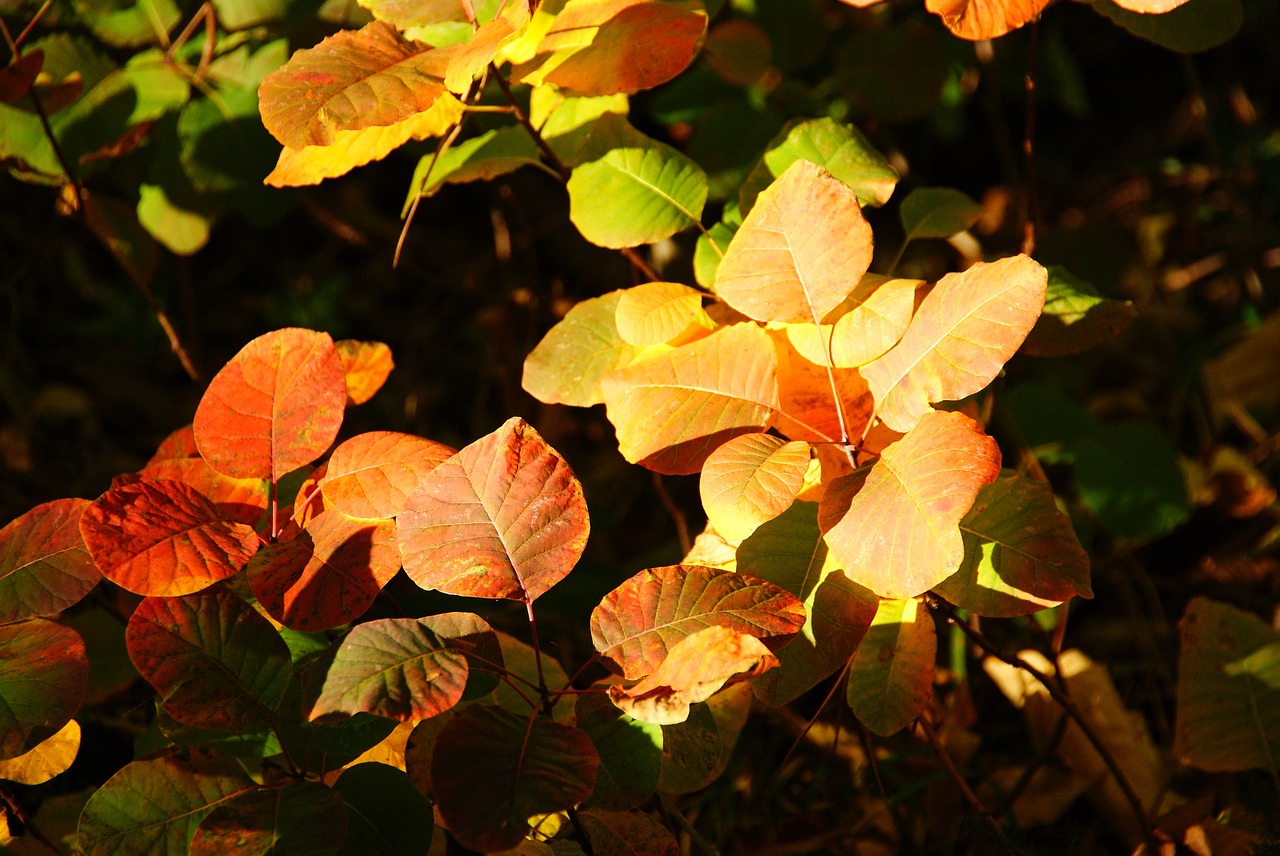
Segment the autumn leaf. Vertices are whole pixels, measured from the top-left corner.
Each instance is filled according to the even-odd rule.
[[[939,16],[950,31],[957,36],[974,41],[997,38],[1034,20],[1052,0],[926,0],[925,5],[929,11]]]
[[[835,318],[834,324],[797,323],[786,325],[786,334],[795,349],[809,361],[822,365],[851,368],[861,366],[881,356],[898,342],[908,327],[915,309],[916,295],[925,282],[919,280],[892,279],[867,273],[848,297],[828,315]]]
[[[621,337],[614,319],[624,291],[615,291],[600,297],[592,298],[576,303],[561,321],[554,326],[525,359],[522,381],[523,388],[540,401],[586,407],[603,402],[602,380],[608,373],[631,363],[638,350]]]
[[[605,692],[576,695],[574,709],[575,725],[588,734],[600,757],[595,789],[582,806],[597,809],[617,809],[638,806],[652,795],[658,783],[664,737],[660,726],[637,720],[624,713],[611,703]]]
[[[874,409],[870,388],[856,368],[828,368],[802,357],[790,343],[790,336],[773,328],[769,332],[776,350],[778,363],[777,376],[779,399],[779,411],[774,420],[775,427],[789,438],[817,443],[851,442],[862,435]]]
[[[888,736],[907,726],[923,713],[931,697],[936,647],[936,631],[933,619],[920,600],[910,598],[899,600],[882,600],[867,632],[854,654],[850,664],[846,701],[859,721],[875,734]]]
[[[326,856],[337,853],[344,843],[348,825],[346,806],[338,792],[316,781],[294,781],[279,787],[265,787],[242,792],[220,803],[202,819],[190,843],[190,856],[220,856],[229,852],[252,854],[296,853],[308,856]]]
[[[0,626],[27,619],[55,615],[77,603],[96,586],[102,575],[90,555],[81,535],[79,521],[89,503],[81,499],[62,499],[38,505],[0,529]]]
[[[38,785],[46,782],[66,771],[76,759],[81,742],[81,730],[79,724],[72,718],[55,734],[41,742],[29,751],[16,757],[0,760],[0,779],[27,785]]]
[[[579,812],[580,819],[595,853],[634,856],[678,856],[680,848],[671,831],[656,819],[640,810],[624,811],[608,811],[593,809]]]
[[[430,472],[454,454],[455,450],[443,444],[412,435],[397,432],[375,431],[357,435],[340,444],[331,455],[319,484],[326,501],[348,516],[366,518],[390,518],[402,513],[409,497],[424,486]]]
[[[390,347],[382,342],[345,339],[334,343],[343,362],[348,405],[366,403],[381,389],[394,367],[394,363]]]
[[[148,482],[179,481],[193,488],[210,500],[224,519],[253,527],[261,520],[269,504],[268,482],[260,478],[237,479],[226,476],[213,469],[198,455],[154,461],[136,474],[139,480]]]
[[[771,435],[754,433],[741,435],[725,443],[707,458],[700,477],[700,492],[710,523],[720,534],[733,541],[740,541],[757,529],[759,525],[779,515],[789,507],[802,487],[810,459],[809,443],[796,441],[789,442]]]
[[[69,627],[44,619],[31,620],[0,626],[0,759],[10,759],[22,756],[61,730],[83,703],[89,675],[89,663],[84,642],[78,633]]]
[[[697,338],[709,332],[715,326],[702,307],[703,294],[683,284],[667,282],[651,282],[624,290],[618,302],[615,318],[618,333],[627,344],[642,347],[671,343],[680,344],[676,340],[686,338]]]
[[[1093,348],[1120,333],[1137,314],[1132,302],[1101,297],[1095,287],[1060,267],[1052,266],[1048,270],[1048,284],[1043,312],[1022,347],[1022,352],[1038,356],[1063,356],[1080,353]]]
[[[947,238],[969,228],[981,218],[985,209],[965,194],[952,188],[921,187],[915,189],[903,199],[899,210],[906,241],[922,238]]]

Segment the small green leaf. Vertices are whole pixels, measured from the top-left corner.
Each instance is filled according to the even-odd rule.
[[[888,736],[906,727],[922,714],[931,697],[936,647],[936,633],[933,619],[920,599],[882,600],[871,626],[852,658],[848,682],[847,701],[854,714],[871,731],[882,736]]]
[[[950,188],[916,188],[901,202],[900,215],[907,241],[922,238],[947,238],[972,226],[984,213],[983,207],[961,192]]]
[[[415,170],[402,216],[416,196],[433,196],[445,183],[460,183],[493,179],[512,172],[521,167],[540,163],[540,151],[527,132],[519,126],[509,126],[489,131],[452,146],[437,158],[434,152],[424,155]]]
[[[142,45],[167,43],[165,36],[179,21],[182,13],[172,0],[75,0],[74,5],[81,21],[89,27],[95,35],[105,43],[118,48],[138,47]]]

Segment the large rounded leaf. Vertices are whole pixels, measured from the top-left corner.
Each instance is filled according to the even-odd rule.
[[[220,515],[226,520],[254,527],[262,518],[269,505],[268,483],[263,479],[235,479],[218,473],[197,455],[193,457],[177,457],[152,462],[136,474],[140,481],[177,481],[191,486],[212,502]]]
[[[418,855],[428,852],[434,829],[432,806],[429,800],[416,788],[403,770],[381,763],[359,763],[345,769],[333,787],[347,804],[348,828],[344,851],[354,854],[383,854],[387,856]]]
[[[277,482],[283,475],[320,457],[331,445],[341,425],[347,395],[343,361],[328,334],[296,328],[289,328],[268,333],[250,342],[215,376],[198,405],[193,425],[196,443],[204,459],[217,471],[234,478],[268,478]]]
[[[143,677],[156,689],[167,712],[177,721],[190,726],[240,733],[265,724],[280,702],[292,674],[289,649],[270,622],[230,591],[220,587],[182,598],[149,597],[140,604],[130,619],[125,633],[130,657]]]
[[[608,594],[591,614],[592,639],[597,650],[617,664],[624,677],[634,681],[655,671],[667,657],[669,650],[686,637],[706,627],[716,625],[763,639],[792,635],[805,624],[804,606],[793,596],[774,585],[748,576],[705,567],[676,565],[641,571]]]
[[[439,733],[431,763],[431,780],[439,812],[447,828],[463,846],[486,853],[515,847],[530,831],[529,819],[535,815],[572,808],[589,796],[593,790],[599,758],[586,732],[535,714],[522,717],[488,705],[471,705],[455,714]]]
[[[412,435],[387,431],[376,431],[361,434],[346,440],[333,451],[320,483],[325,499],[348,516],[364,518],[388,518],[397,516],[404,508],[407,498],[422,487],[428,474],[456,451],[443,444]]]
[[[102,574],[91,558],[81,536],[79,520],[89,503],[81,499],[62,499],[37,506],[0,529],[0,625],[37,617],[54,615],[75,604],[96,586]]]
[[[348,824],[346,806],[338,792],[318,782],[298,781],[279,787],[265,787],[239,794],[218,805],[201,822],[191,842],[190,856],[224,856],[229,853],[245,856],[271,856],[276,853],[294,856],[331,856],[343,846]]]
[[[547,334],[525,360],[522,381],[523,388],[537,399],[546,403],[587,407],[603,402],[602,380],[607,373],[630,364],[639,349],[623,339],[614,320],[624,291],[615,291],[608,294],[579,302]]]
[[[870,628],[852,658],[847,689],[847,703],[863,725],[878,735],[887,736],[907,726],[923,713],[931,698],[936,650],[936,631],[933,619],[921,601],[914,599],[881,601]]]
[[[84,700],[89,670],[85,647],[81,637],[71,628],[43,619],[37,619],[0,627],[0,759],[14,758],[22,755],[59,731],[71,718]]]
[[[261,540],[250,526],[225,520],[214,505],[197,490],[181,482],[164,480],[129,484],[112,489],[90,505],[81,516],[80,527],[86,546],[103,575],[124,589],[146,596],[179,596],[199,591],[236,573],[251,559]]]
[[[467,596],[523,600],[530,603],[570,572],[584,548],[590,527],[582,488],[565,461],[524,421],[514,417],[493,433],[469,445],[433,471],[424,489],[410,498],[407,509],[397,520],[405,572],[421,587]]]
[[[663,727],[634,719],[611,704],[605,692],[577,695],[574,710],[576,725],[587,732],[600,757],[595,788],[586,805],[594,808],[613,809],[629,808],[640,805],[652,795],[657,784],[662,764]]]
[[[732,541],[739,541],[751,534],[763,523],[776,517],[787,509],[801,490],[810,461],[809,443],[795,441],[789,442],[769,434],[744,434],[725,443],[707,458],[699,483],[702,502],[710,523],[719,534]]]

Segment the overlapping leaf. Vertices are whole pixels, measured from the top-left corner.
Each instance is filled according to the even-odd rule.
[[[795,634],[805,622],[804,608],[798,599],[775,585],[735,573],[705,567],[677,565],[641,571],[608,594],[592,612],[591,629],[595,649],[613,661],[626,679],[636,680],[654,672],[668,656],[670,650],[683,639],[704,628],[715,625],[766,640]]]
[[[845,488],[856,491],[844,514],[838,506],[843,492],[833,488],[824,496],[821,512],[831,553],[850,578],[885,598],[898,599],[916,596],[947,578],[959,567],[965,552],[959,525],[983,485],[994,482],[1000,470],[1000,448],[972,420],[960,413],[930,411],[908,435],[885,449],[877,463],[846,478]]]
[[[357,853],[415,854],[427,851],[433,835],[434,825],[431,802],[414,785],[403,770],[381,763],[362,763],[346,767],[334,787],[347,805],[348,827],[344,850]]]
[[[524,421],[514,417],[494,432],[468,446],[434,470],[423,489],[411,497],[397,524],[405,572],[421,587],[460,595],[523,600],[530,603],[570,572],[584,549],[590,526],[582,488],[566,462]]]
[[[642,347],[670,343],[688,333],[705,333],[712,328],[713,323],[702,308],[702,293],[682,284],[667,282],[650,282],[623,291],[619,301],[615,318],[618,333],[627,344]]]
[[[1044,311],[1022,346],[1022,352],[1039,356],[1065,356],[1089,350],[1114,336],[1124,329],[1136,314],[1132,302],[1101,297],[1095,287],[1059,267],[1050,267]]]
[[[42,618],[0,626],[0,759],[15,758],[24,754],[59,731],[72,717],[84,699],[89,669],[85,646],[80,636],[70,628]]]
[[[971,40],[995,39],[1034,20],[1051,0],[926,0],[926,9],[942,18],[943,22],[953,34]]]
[[[0,760],[0,780],[29,785],[43,784],[66,771],[76,759],[81,741],[81,730],[79,724],[72,718],[56,733],[41,742],[29,751],[16,757]]]
[[[874,411],[870,389],[858,370],[851,368],[828,368],[808,360],[796,352],[787,334],[775,329],[769,332],[776,350],[778,362],[779,411],[774,421],[776,428],[791,439],[820,443],[849,442],[862,435]]]
[[[881,601],[870,628],[853,656],[850,667],[847,694],[848,704],[863,725],[876,734],[887,736],[907,726],[923,713],[931,697],[936,649],[936,632],[933,619],[920,600],[910,599]]]
[[[719,778],[725,770],[752,707],[752,696],[749,686],[744,683],[732,685],[703,703],[694,705],[687,720],[679,724],[663,726],[663,763],[659,779],[658,791],[665,794],[683,794],[700,790]]]
[[[833,324],[814,325],[805,323],[788,325],[786,329],[788,339],[799,353],[815,364],[840,367],[859,367],[881,356],[899,341],[909,325],[914,310],[917,291],[925,284],[920,280],[890,279],[867,273],[845,301],[830,314],[838,316]]]
[[[377,431],[363,433],[344,441],[332,453],[319,483],[326,501],[348,516],[366,518],[388,518],[397,516],[404,508],[408,497],[420,490],[432,470],[454,454],[455,450],[440,443],[400,432]]]
[[[732,541],[740,541],[757,529],[759,525],[778,516],[788,508],[802,488],[810,459],[809,443],[796,441],[788,442],[772,435],[752,433],[738,436],[722,445],[707,458],[701,473],[700,488],[703,506],[707,512],[710,524],[722,535]]]
[[[362,404],[371,399],[384,384],[394,366],[391,348],[382,342],[345,339],[334,343],[343,362],[348,404]],[[443,104],[443,100],[432,107],[433,112]]]
[[[596,854],[616,856],[678,856],[680,848],[672,833],[661,823],[642,811],[608,811],[592,810],[579,813],[579,817]]]
[[[269,502],[268,483],[262,478],[243,479],[231,478],[215,471],[198,454],[191,457],[177,457],[152,462],[136,474],[141,481],[178,481],[188,485],[210,500],[224,519],[253,527],[261,520]]]
[[[603,402],[602,380],[609,372],[628,365],[639,350],[622,338],[614,321],[624,291],[613,292],[577,303],[548,333],[525,359],[522,384],[525,390],[543,402],[587,407]]]
[[[663,730],[660,726],[637,720],[629,716],[610,703],[605,692],[577,695],[574,711],[576,725],[588,734],[598,753],[600,759],[594,791],[584,805],[594,808],[617,809],[638,806],[650,797],[657,785],[661,767],[663,743]]]
[[[627,460],[661,472],[677,474],[697,472],[712,450],[738,434],[763,431],[778,406],[776,359],[768,334],[752,323],[726,326],[706,337],[606,375],[602,385],[609,418],[617,430],[620,450]]]
[[[174,480],[128,484],[112,489],[90,505],[81,516],[80,527],[84,542],[103,575],[124,589],[146,596],[178,596],[196,592],[228,577],[243,568],[258,548],[260,538],[248,525],[226,521],[217,508],[196,489]]]
[[[946,238],[967,229],[979,220],[984,211],[983,207],[961,192],[952,188],[923,187],[914,189],[902,202],[899,213],[907,241],[922,238]]]
[[[759,193],[775,178],[782,175],[795,161],[803,159],[816,164],[850,187],[863,206],[883,205],[891,197],[899,177],[896,171],[855,126],[829,118],[797,120],[791,123],[770,143],[761,163],[747,178],[739,192],[739,201],[744,212],[750,211]]]
[[[97,585],[102,574],[92,560],[81,536],[79,520],[89,502],[79,499],[61,499],[39,505],[0,529],[0,625],[37,617],[55,615],[77,603]]]
[[[267,619],[225,588],[218,587],[185,598],[151,597],[142,601],[128,622],[126,637],[130,657],[144,678],[156,689],[167,712],[182,724],[240,734],[266,723],[280,702],[293,672],[288,647]]]
[[[1024,254],[990,263],[979,263],[963,273],[946,275],[925,298],[900,342],[883,356],[861,368],[877,401],[877,415],[893,430],[908,432],[935,402],[959,399],[985,388],[1018,349],[1042,311],[1048,277],[1044,268]]]
[[[226,364],[212,380],[197,409],[193,425],[196,442],[202,456],[216,471],[235,478],[267,478],[277,482],[283,475],[318,458],[333,443],[341,424],[347,396],[343,361],[328,334],[288,327],[254,339]]]
[[[329,856],[338,852],[343,845],[347,830],[348,820],[345,803],[336,791],[318,782],[296,780],[281,787],[260,788],[238,794],[218,804],[200,823],[191,841],[190,856],[222,856],[229,852],[251,856],[288,853],[300,856]]]

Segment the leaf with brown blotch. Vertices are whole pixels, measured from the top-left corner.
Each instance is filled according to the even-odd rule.
[[[681,344],[684,337],[697,338],[709,332],[715,326],[702,307],[703,294],[683,284],[668,282],[651,282],[624,290],[619,298],[615,319],[618,333],[626,343],[639,347],[643,347],[670,343]]]
[[[569,573],[581,555],[590,529],[582,487],[563,458],[523,419],[512,418],[494,432],[474,442],[434,469],[398,519],[399,541],[406,574],[422,588],[466,596],[522,600],[529,604]]]
[[[444,76],[454,49],[434,49],[406,39],[393,25],[376,20],[357,31],[340,31],[313,48],[297,51],[286,64],[265,78],[258,92],[263,125],[280,142],[291,149],[334,144],[337,132],[391,125],[427,110],[445,90]]]
[[[615,319],[624,291],[616,291],[579,302],[546,335],[525,360],[521,387],[543,403],[588,407],[603,402],[602,379],[610,372],[630,364],[639,350],[621,337]]]
[[[133,483],[109,490],[85,510],[79,522],[84,542],[103,575],[122,588],[146,596],[178,596],[194,593],[231,576],[247,564],[261,543],[259,537],[250,526],[225,520],[217,508],[195,488],[175,480]]]
[[[810,459],[810,450],[807,442],[790,441],[760,432],[738,436],[725,443],[709,456],[703,467],[699,483],[702,502],[710,523],[719,534],[732,541],[742,541],[763,523],[776,517],[788,508],[802,488]]]
[[[260,521],[269,504],[268,482],[260,478],[246,479],[231,478],[215,471],[201,458],[196,456],[154,461],[138,472],[137,477],[142,481],[172,480],[182,482],[194,488],[211,501],[225,519],[254,526]]]
[[[341,425],[347,396],[343,362],[329,335],[295,327],[270,332],[250,342],[218,372],[205,392],[196,411],[193,428],[200,454],[216,471],[234,478],[266,478],[277,482],[283,475],[318,458],[332,444]]]
[[[777,360],[767,333],[754,324],[744,323],[721,328],[708,336],[608,374],[602,381],[607,414],[617,430],[620,450],[627,460],[670,475],[697,472],[710,453],[725,441],[740,434],[765,430],[778,407]]]
[[[851,295],[830,314],[836,317],[834,324],[803,323],[786,325],[787,337],[797,351],[807,359],[816,364],[850,368],[861,366],[881,356],[899,341],[909,325],[914,311],[917,291],[924,284],[921,280],[893,279],[866,273]]]
[[[779,661],[757,637],[713,624],[688,636],[671,647],[661,665],[651,674],[630,687],[614,685],[609,688],[609,697],[617,707],[639,721],[662,725],[684,722],[688,717],[691,705],[706,700],[732,679],[739,676],[739,680],[760,674],[776,666]]]
[[[920,599],[909,598],[900,600],[881,600],[867,633],[851,658],[846,696],[847,702],[860,722],[877,735],[888,736],[908,726],[924,712],[931,698],[936,654],[936,630],[933,618]]]
[[[89,502],[71,497],[38,505],[0,529],[0,626],[27,619],[55,615],[77,603],[96,586],[102,575],[90,555],[81,535],[79,521]]]
[[[921,594],[953,574],[966,554],[959,524],[971,508],[982,486],[995,481],[1000,471],[1000,449],[976,422],[959,413],[931,411],[903,439],[887,447],[874,465],[842,480],[855,491],[849,506],[834,525],[828,525],[841,503],[837,482],[822,499],[822,518],[827,521],[825,538],[835,559],[850,578],[885,598],[902,599]]]
[[[404,509],[408,498],[422,488],[431,472],[456,452],[451,447],[413,435],[387,431],[375,431],[357,435],[341,443],[333,452],[319,483],[326,501],[347,515],[364,518],[388,518],[398,516]]]
[[[353,621],[366,611],[381,590],[399,570],[401,560],[397,549],[394,523],[390,520],[351,518],[337,509],[329,508],[309,519],[297,537],[265,546],[247,567],[248,581],[255,597],[270,616],[291,629],[307,632],[323,631]]]
[[[681,640],[705,627],[719,625],[734,631],[777,642],[797,632],[805,622],[805,610],[798,599],[773,584],[732,572],[697,566],[675,565],[641,571],[610,592],[592,612],[591,631],[596,650],[613,661],[627,680],[636,680],[654,672],[668,656],[668,652]]]
[[[930,408],[930,403],[961,399],[986,387],[1021,345],[1043,310],[1048,274],[1042,266],[1024,254],[990,263],[979,263],[963,273],[947,274],[925,297],[900,342],[880,358],[861,368],[877,403],[876,414],[894,431],[908,432]]]
[[[715,288],[718,296],[735,309],[756,320],[818,324],[850,295],[872,260],[873,236],[853,190],[810,161],[797,160],[768,188],[763,191],[731,241],[716,274]]]
[[[816,443],[850,442],[861,436],[873,413],[873,402],[868,385],[856,368],[825,368],[804,358],[796,351],[783,331],[775,329],[768,331],[776,348],[778,364],[777,375],[780,405],[773,425],[788,438]],[[848,436],[842,436],[842,414],[844,432]],[[838,405],[834,395],[840,396]]]
[[[997,38],[1034,20],[1052,0],[926,0],[926,9],[940,17],[945,25],[954,35],[974,41]]]

